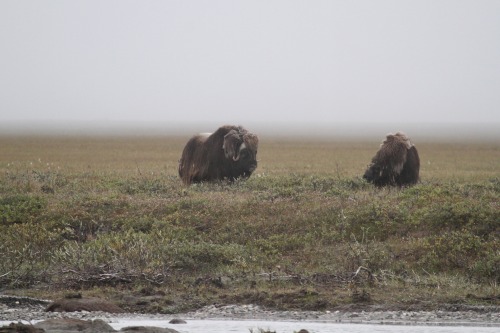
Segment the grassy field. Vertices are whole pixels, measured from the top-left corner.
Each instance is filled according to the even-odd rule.
[[[259,167],[249,180],[232,184],[204,184],[184,187],[177,175],[177,162],[187,138],[169,137],[68,137],[0,136],[0,287],[5,292],[51,297],[77,290],[86,295],[106,295],[130,310],[171,313],[215,303],[254,303],[280,309],[329,309],[378,305],[388,308],[430,308],[446,304],[500,304],[500,143],[417,143],[421,161],[421,183],[409,189],[377,189],[360,179],[380,143],[351,140],[293,140],[261,138],[258,155]]]

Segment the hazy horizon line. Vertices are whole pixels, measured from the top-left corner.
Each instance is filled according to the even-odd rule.
[[[213,131],[224,124],[242,125],[250,131],[265,137],[295,138],[357,138],[361,139],[382,138],[388,133],[400,131],[404,132],[414,139],[425,140],[441,139],[454,141],[462,139],[500,142],[500,123],[468,122],[452,122],[440,123],[422,122],[418,123],[386,122],[345,122],[331,123],[309,122],[266,122],[224,123],[211,121],[199,122],[187,122],[115,121],[111,122],[91,121],[10,121],[0,123],[0,135],[68,135],[123,136],[190,136],[197,133]]]

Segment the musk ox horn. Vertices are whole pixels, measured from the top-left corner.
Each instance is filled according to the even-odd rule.
[[[239,153],[238,149],[242,143],[242,139],[241,139],[239,134],[238,131],[233,129],[228,132],[224,137],[222,148],[223,148],[225,156],[227,159],[231,159],[235,160],[239,159]]]
[[[242,150],[246,148],[246,145],[244,141],[240,146],[238,150],[237,155],[232,157],[232,160],[236,162],[237,161],[240,159],[240,155]]]
[[[252,151],[255,151],[255,153],[258,149],[258,139],[257,135],[250,133],[245,133],[243,136],[243,140],[246,145],[246,147]]]
[[[245,149],[248,149],[253,152],[257,152],[258,144],[258,138],[255,134],[249,133],[246,130],[244,135],[243,133],[243,143],[241,143],[240,147],[239,147],[237,155],[232,158],[235,162],[239,160],[241,151]]]

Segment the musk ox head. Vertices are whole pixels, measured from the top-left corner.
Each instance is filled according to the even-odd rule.
[[[189,184],[195,182],[225,180],[233,181],[239,178],[248,178],[257,167],[257,159],[258,139],[257,135],[249,132],[241,126],[226,125],[221,127],[213,134],[205,135],[198,135],[190,139],[183,150],[182,156],[179,162],[179,174],[184,183]]]
[[[222,148],[224,152],[225,157],[235,162],[239,162],[240,158],[245,159],[253,159],[256,163],[256,156],[258,145],[258,138],[256,135],[252,134],[241,128],[240,127],[240,131],[236,130],[231,130],[225,135]]]
[[[395,134],[388,134],[386,138],[381,145],[379,150],[373,158],[370,164],[364,174],[363,178],[377,186],[404,186],[413,185],[417,183],[419,179],[420,160],[416,148],[404,133],[398,132]]]

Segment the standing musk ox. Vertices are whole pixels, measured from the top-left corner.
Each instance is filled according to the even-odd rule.
[[[226,180],[233,181],[239,178],[248,178],[257,167],[257,162],[256,158],[258,146],[258,137],[240,126],[225,125],[221,127],[215,132],[211,134],[200,134],[193,137],[188,141],[182,153],[178,169],[180,178],[186,184],[208,181]]]
[[[372,159],[371,163],[365,172],[363,178],[379,187],[384,186],[407,186],[417,184],[419,177],[420,159],[416,147],[411,143],[409,138],[404,133],[398,132],[395,134],[388,134],[385,140],[381,145],[380,149]]]

